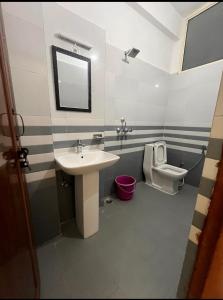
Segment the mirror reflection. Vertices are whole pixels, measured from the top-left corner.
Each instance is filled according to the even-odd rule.
[[[90,80],[91,82],[90,73],[90,69],[91,63],[90,59],[75,53],[70,52],[66,50],[54,46],[52,47],[53,55],[54,78],[56,97],[57,110],[73,110],[91,112],[91,99]]]

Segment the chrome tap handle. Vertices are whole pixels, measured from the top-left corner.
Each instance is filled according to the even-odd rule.
[[[77,146],[84,146],[86,145],[82,143],[80,139],[78,139],[77,142]]]
[[[78,153],[82,152],[82,148],[86,145],[82,143],[80,139],[78,139],[76,143],[76,148]]]

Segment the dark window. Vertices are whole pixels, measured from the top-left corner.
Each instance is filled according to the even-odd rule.
[[[219,2],[213,6],[196,16],[190,19],[188,23],[187,33],[185,46],[183,63],[182,70],[185,70],[199,66],[222,59],[223,59],[223,2]]]

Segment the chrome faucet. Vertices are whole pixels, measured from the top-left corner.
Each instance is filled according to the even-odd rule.
[[[126,136],[128,132],[132,132],[133,130],[133,128],[128,128],[126,124],[126,121],[123,116],[121,119],[121,127],[116,128],[116,131],[118,135],[122,136]]]
[[[76,147],[77,149],[77,153],[82,153],[83,147],[86,145],[82,143],[80,139],[79,140],[78,138]]]

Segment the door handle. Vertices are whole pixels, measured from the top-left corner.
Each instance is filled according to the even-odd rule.
[[[6,113],[1,113],[0,116],[0,123],[2,131],[2,135],[6,136],[10,136],[10,132],[9,131],[7,132],[6,130],[8,127],[5,128],[4,124],[3,117],[9,115]],[[22,136],[23,136],[25,132],[25,128],[24,121],[21,114],[17,113],[16,114],[14,110],[12,110],[13,117],[14,116],[19,116],[22,124],[22,133],[17,134],[17,131],[16,133],[16,137],[17,139]],[[7,122],[8,124],[8,119]],[[16,123],[17,125],[17,122]]]
[[[17,151],[17,158],[18,158],[20,162],[20,166],[22,169],[29,168],[27,169],[31,170],[31,168],[29,164],[29,162],[27,158],[29,151],[27,148],[23,147],[21,149]]]
[[[24,120],[23,119],[21,114],[17,113],[16,113],[14,109],[12,109],[12,113],[15,117],[19,116],[22,124],[22,133],[20,134],[19,130],[19,126],[17,126],[18,130],[15,130],[18,131],[18,135],[17,132],[16,133],[16,137],[18,141],[19,137],[23,136],[25,132]],[[14,123],[17,124],[17,121]]]
[[[18,135],[17,134],[17,138],[18,138],[24,135],[25,131],[24,121],[21,114],[17,113],[14,113],[15,116],[19,116],[22,124],[22,133]]]

